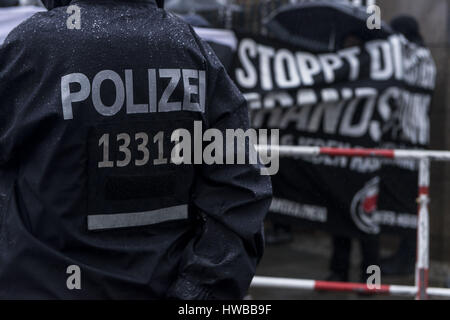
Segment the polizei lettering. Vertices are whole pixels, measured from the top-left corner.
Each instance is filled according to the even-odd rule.
[[[73,110],[75,103],[84,102],[90,98],[96,111],[103,116],[108,117],[114,116],[125,107],[127,114],[136,114],[160,112],[188,111],[205,113],[206,87],[206,72],[202,70],[184,69],[149,69],[145,72],[148,79],[148,93],[146,101],[135,102],[135,90],[133,70],[126,69],[122,75],[112,70],[104,70],[97,73],[91,81],[84,73],[72,73],[61,77],[61,90],[62,108],[64,120],[74,119]],[[106,97],[102,95],[102,88],[113,85],[115,96],[112,104],[110,95]]]

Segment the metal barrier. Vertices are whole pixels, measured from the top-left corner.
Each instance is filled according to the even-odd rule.
[[[260,288],[293,289],[309,291],[329,291],[336,292],[359,293],[376,294],[398,296],[409,297],[413,297],[417,295],[417,288],[414,286],[386,285],[382,285],[378,288],[369,288],[367,284],[359,283],[352,283],[334,282],[310,280],[285,278],[263,277],[258,276],[253,279],[252,286],[254,288]],[[440,288],[427,288],[427,295],[431,297],[447,298],[450,297],[450,289]]]
[[[374,294],[386,294],[406,296],[416,296],[416,300],[426,300],[429,296],[450,297],[450,289],[428,287],[429,253],[429,215],[428,204],[430,200],[429,194],[430,174],[430,161],[441,161],[450,162],[450,152],[444,151],[404,150],[374,149],[354,149],[336,148],[289,146],[256,146],[259,152],[272,152],[278,153],[280,157],[318,156],[322,155],[350,157],[371,157],[395,159],[413,159],[419,161],[418,202],[417,251],[417,255],[414,287],[406,286],[385,285],[380,288],[369,288],[367,284],[355,283],[344,283],[297,279],[261,277],[255,277],[252,283],[252,287],[289,288],[305,290],[349,292],[362,292]]]

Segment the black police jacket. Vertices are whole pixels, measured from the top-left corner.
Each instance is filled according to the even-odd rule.
[[[214,128],[223,133],[226,129],[249,128],[248,113],[245,101],[210,48],[196,36],[191,27],[156,6],[154,1],[77,0],[70,1],[45,1],[50,11],[36,14],[13,31],[0,50],[0,298],[63,299],[163,299],[239,299],[245,295],[263,251],[262,223],[271,200],[271,181],[260,173],[260,165],[209,165],[199,162],[179,164],[173,149],[173,132],[183,137],[199,128],[206,129]]]

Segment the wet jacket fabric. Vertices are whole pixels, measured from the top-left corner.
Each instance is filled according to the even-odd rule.
[[[271,181],[260,173],[260,165],[237,165],[171,164],[171,132],[181,128],[193,133],[195,121],[201,122],[203,129],[215,128],[224,133],[225,129],[249,128],[248,113],[245,101],[208,45],[202,42],[188,25],[157,7],[154,1],[76,0],[70,1],[43,1],[51,11],[36,14],[11,32],[0,51],[0,299],[240,299],[245,295],[263,251],[262,223],[271,200]],[[74,12],[67,9],[68,4],[80,7],[80,29],[67,21]]]

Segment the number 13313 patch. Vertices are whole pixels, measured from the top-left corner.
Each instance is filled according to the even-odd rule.
[[[172,132],[180,128],[192,130],[193,121],[187,119],[168,122],[164,121],[135,122],[124,127],[120,124],[105,124],[90,130],[88,148],[89,195],[88,208],[89,214],[113,214],[118,212],[150,210],[165,206],[172,206],[182,203],[187,203],[190,183],[193,179],[193,167],[186,165],[178,165],[171,162],[171,152],[175,144],[171,139]],[[183,184],[175,183],[183,180]],[[186,195],[186,199],[181,196],[179,195]]]

